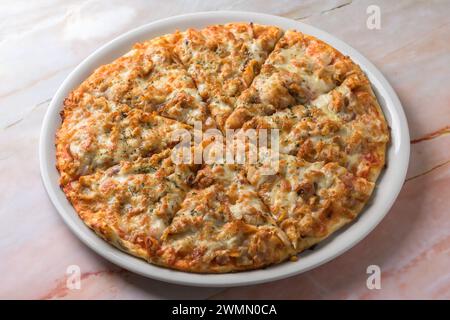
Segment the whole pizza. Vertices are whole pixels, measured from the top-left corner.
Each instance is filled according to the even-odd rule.
[[[101,237],[122,250],[156,265],[190,272],[219,273],[255,269],[297,258],[299,253],[324,239],[342,226],[355,219],[371,196],[377,179],[385,164],[385,155],[389,137],[388,126],[367,77],[353,61],[322,41],[297,31],[250,23],[231,23],[169,34],[136,44],[130,51],[110,64],[101,66],[65,99],[61,126],[56,135],[57,163],[62,189],[82,220]],[[236,137],[241,135],[256,138],[244,140],[242,149],[236,147]],[[233,151],[231,156],[218,156],[224,149]],[[268,143],[262,143],[266,137],[274,138]],[[233,156],[245,159],[238,162]],[[200,158],[195,156],[200,149]]]

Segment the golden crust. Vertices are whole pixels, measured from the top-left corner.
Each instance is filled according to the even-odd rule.
[[[389,134],[385,119],[367,78],[357,65],[330,46],[313,37],[291,30],[285,32],[275,27],[244,23],[232,23],[177,32],[137,44],[126,55],[98,69],[66,98],[62,113],[62,124],[56,135],[56,155],[61,187],[83,221],[101,237],[124,251],[158,265],[189,272],[218,273],[255,269],[281,262],[322,240],[356,217],[370,198],[378,176],[384,166]],[[280,135],[279,164],[274,173],[266,174],[267,162],[260,160],[254,164],[176,164],[172,153],[180,138],[179,130],[191,134],[196,121],[200,121],[204,128],[278,129]],[[208,147],[213,140],[208,138],[200,144]]]

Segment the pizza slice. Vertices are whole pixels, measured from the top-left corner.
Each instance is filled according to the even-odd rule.
[[[280,152],[297,156],[310,162],[322,161],[329,162],[336,162],[358,176],[375,181],[385,162],[385,151],[389,138],[387,127],[380,108],[371,90],[368,82],[356,72],[347,78],[342,84],[331,91],[318,97],[305,106],[298,105],[280,110],[268,116],[257,116],[243,124],[242,130],[255,129],[257,135],[261,129],[267,129],[269,134],[274,129],[278,129]]]
[[[256,189],[266,205],[270,208],[271,213],[276,217],[278,225],[288,236],[298,253],[325,238],[342,226],[355,218],[369,198],[375,185],[363,178],[357,177],[344,168],[335,163],[326,163],[320,162],[310,163],[290,155],[281,154],[277,173],[268,175],[264,164],[247,164],[246,169],[246,176],[249,181]]]
[[[212,125],[206,114],[206,107],[197,91],[195,84],[184,68],[174,57],[174,45],[178,40],[176,35],[166,35],[134,45],[133,49],[110,64],[104,65],[99,68],[71,94],[69,98],[74,104],[82,98],[83,94],[88,93],[96,97],[103,97],[117,104],[126,104],[133,108],[137,108],[149,112],[156,112],[160,115],[188,124],[193,125],[196,120],[205,124]]]
[[[338,87],[328,93],[321,96],[312,101],[309,107],[314,116],[308,121],[312,139],[305,140],[303,144],[297,153],[298,156],[310,161],[314,159],[320,159],[339,162],[358,177],[362,177],[374,182],[385,165],[385,159],[386,147],[389,142],[389,130],[381,109],[367,79],[360,70],[350,76]],[[305,135],[305,129],[299,129],[293,136]]]
[[[195,176],[196,166],[189,164],[175,164],[171,158],[171,151],[167,150],[148,158],[140,158],[133,162],[124,161],[106,170],[98,170],[93,174],[80,177],[77,181],[72,181],[63,187],[65,193],[83,221],[99,235],[103,238],[119,248],[132,254],[151,261],[152,257],[149,253],[158,245],[165,230],[170,223],[175,213],[179,208]]]
[[[191,29],[179,34],[181,38],[175,50],[182,63],[186,66],[188,73],[195,81],[200,94],[208,104],[209,110],[219,127],[223,128],[226,119],[233,109],[235,100],[244,89],[248,88],[267,56],[273,49],[281,34],[281,30],[276,27],[266,26],[250,23],[229,23],[231,24],[210,26],[200,30]]]
[[[60,183],[63,185],[83,175],[91,174],[98,169],[105,169],[125,160],[132,161],[142,157],[147,157],[176,145],[181,139],[183,135],[189,135],[192,130],[190,126],[155,114],[145,112],[139,109],[131,108],[124,104],[116,104],[101,97],[97,98],[86,93],[74,109],[70,112],[63,111],[63,123],[57,134],[56,147],[57,167],[61,174]]]
[[[239,128],[247,121],[256,116],[269,115],[279,110],[299,104],[305,104],[323,94],[328,92],[344,81],[347,76],[353,72],[355,66],[349,58],[344,56],[336,50],[316,38],[294,31],[287,31],[278,42],[261,69],[260,73],[254,80],[252,84],[237,100],[235,109],[226,121],[225,128]]]
[[[258,268],[285,260],[294,253],[286,234],[278,228],[267,208],[258,196],[256,190],[247,182],[241,167],[235,165],[213,164],[206,166],[198,172],[195,181],[195,188],[190,191],[181,205],[181,209],[177,212],[171,224],[164,233],[162,245],[155,254],[159,255],[162,263],[172,268],[179,269],[184,271],[214,273],[234,271]]]

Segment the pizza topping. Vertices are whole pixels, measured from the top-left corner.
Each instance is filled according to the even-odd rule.
[[[148,157],[155,153],[160,152],[175,145],[179,142],[180,136],[173,133],[178,132],[191,132],[191,127],[182,123],[140,110],[131,108],[126,105],[113,105],[104,99],[85,95],[78,108],[66,116],[66,121],[63,125],[65,135],[58,134],[58,153],[66,154],[66,159],[58,163],[59,168],[65,174],[61,182],[64,184],[83,175],[91,174],[98,169],[104,169],[119,163],[123,160],[131,161],[143,157]],[[73,127],[68,126],[75,122]],[[110,111],[105,112],[105,108]]]
[[[277,228],[267,208],[258,196],[255,189],[246,181],[243,171],[232,165],[216,165],[205,167],[197,173],[197,187],[188,194],[183,202],[172,223],[165,231],[162,257],[173,264],[173,268],[184,268],[186,263],[202,272],[206,265],[209,272],[213,271],[218,272],[232,266],[234,270],[245,269],[250,265],[265,265],[272,259],[282,260],[293,252],[289,244],[287,236]],[[205,179],[208,183],[204,184]]]
[[[273,175],[264,174],[264,165],[247,165],[247,177],[276,218],[282,228],[290,238],[295,248],[303,247],[306,236],[310,239],[308,246],[312,240],[318,241],[330,233],[330,229],[335,225],[350,221],[361,208],[368,199],[375,185],[363,178],[356,177],[345,169],[334,163],[325,164],[321,162],[309,163],[289,155],[280,155],[280,163],[279,170]]]
[[[174,46],[178,39],[173,35],[167,35],[148,41],[136,44],[132,50],[109,65],[105,65],[96,70],[73,94],[77,99],[87,93],[95,97],[101,97],[118,104],[125,104],[133,108],[138,108],[147,112],[155,112],[166,117],[191,125],[196,121],[206,122],[205,104],[198,93],[194,82],[188,75],[183,66],[174,59]]]
[[[353,64],[350,60],[319,40],[295,31],[287,31],[277,44],[262,67],[260,74],[256,77],[251,86],[241,96],[236,103],[235,111],[228,117],[225,127],[230,128],[239,128],[247,121],[255,116],[271,115],[278,110],[284,109],[295,105],[308,103],[321,95],[329,92],[343,81],[353,71]]]
[[[94,226],[102,232],[113,232],[117,234],[117,241],[122,240],[122,246],[131,246],[138,245],[144,248],[148,243],[149,236],[152,242],[159,241],[164,231],[168,226],[190,188],[190,183],[195,172],[195,167],[191,165],[175,165],[170,158],[171,152],[167,150],[146,159],[139,159],[133,162],[122,162],[104,171],[98,171],[91,175],[82,176],[79,180],[72,182],[65,186],[64,190],[80,215],[88,225]],[[141,239],[138,244],[136,239]]]
[[[236,98],[250,85],[259,69],[281,35],[281,31],[277,28],[245,23],[212,26],[199,30],[191,29],[179,34],[181,38],[180,45],[176,46],[175,51],[180,60],[187,68],[188,73],[195,81],[200,94],[208,103],[209,110],[219,127],[223,128],[226,119],[233,109]]]

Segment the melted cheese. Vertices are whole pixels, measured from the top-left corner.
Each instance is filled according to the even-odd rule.
[[[288,155],[281,155],[280,170],[274,175],[269,176],[262,174],[263,166],[249,165],[247,176],[249,180],[257,189],[260,195],[275,216],[282,229],[286,232],[295,248],[303,247],[302,238],[306,237],[317,238],[322,238],[335,223],[333,217],[349,220],[355,216],[370,195],[373,189],[373,184],[361,178],[355,177],[344,168],[334,163],[326,164],[320,162],[312,163],[305,162]]]

